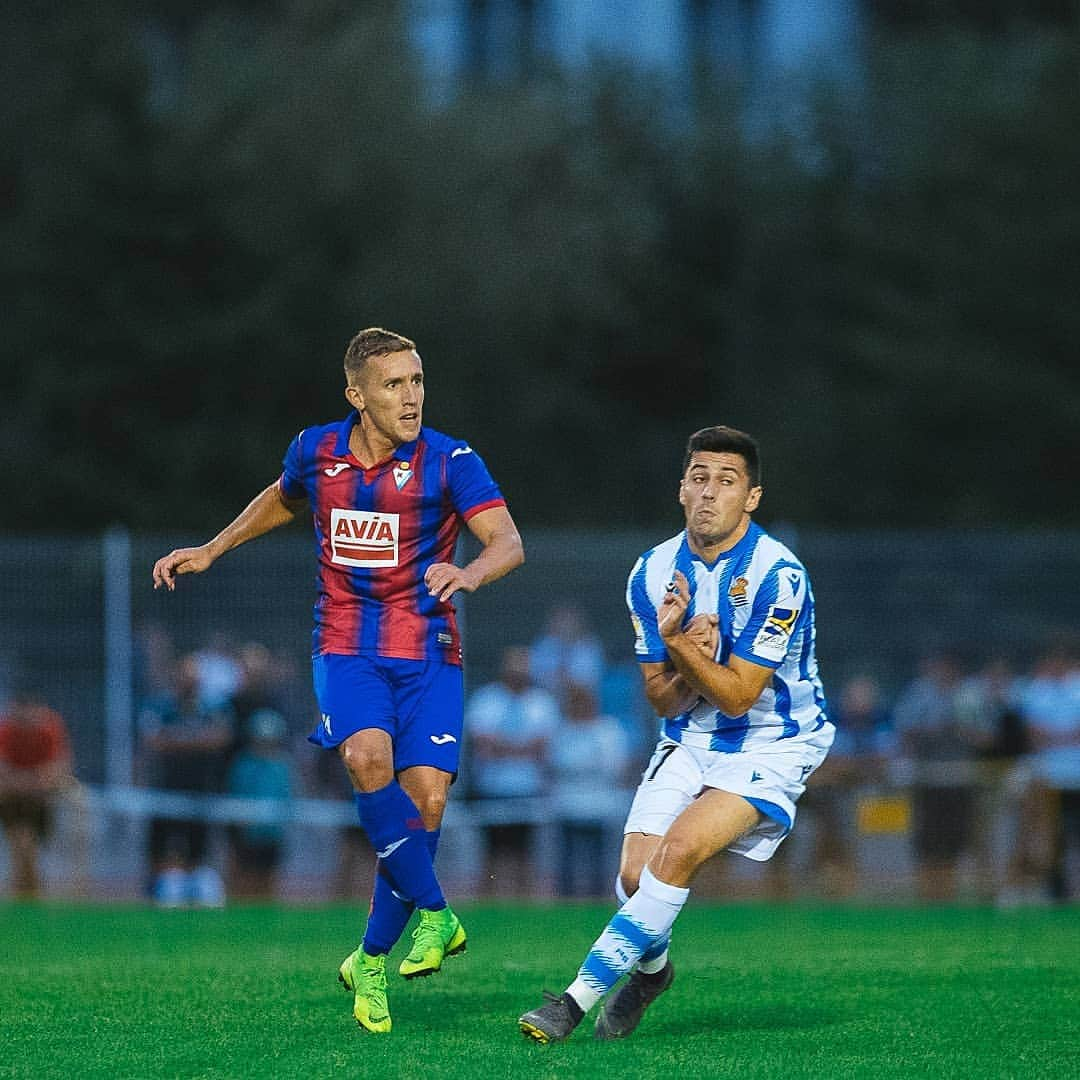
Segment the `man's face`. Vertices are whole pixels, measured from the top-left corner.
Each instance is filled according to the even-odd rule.
[[[366,424],[395,444],[410,442],[418,437],[421,429],[424,392],[422,364],[418,354],[411,350],[387,354],[368,359],[356,383],[346,388],[346,397],[353,406],[363,411]]]
[[[745,461],[741,455],[726,452],[695,451],[680,483],[678,500],[684,509],[687,529],[695,540],[702,545],[721,543],[739,527],[745,515],[756,509],[762,493],[761,487],[751,487]]]

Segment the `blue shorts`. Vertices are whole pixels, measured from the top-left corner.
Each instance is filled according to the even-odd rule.
[[[326,654],[313,657],[313,682],[322,719],[308,740],[325,748],[334,749],[359,730],[374,728],[388,732],[392,740],[395,773],[417,765],[431,766],[455,775],[458,770],[464,711],[462,667],[448,663],[357,655]]]

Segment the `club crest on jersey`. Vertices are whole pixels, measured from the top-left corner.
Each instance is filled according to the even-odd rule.
[[[330,528],[331,556],[333,562],[342,565],[361,567],[396,566],[398,562],[399,532],[399,515],[394,513],[381,513],[359,510],[333,508],[331,512]]]
[[[745,577],[740,576],[732,582],[728,593],[730,601],[734,607],[739,607],[744,606],[748,601],[747,593],[748,581]]]
[[[398,461],[393,470],[393,475],[397,489],[400,491],[408,481],[412,475],[411,464],[406,461]]]

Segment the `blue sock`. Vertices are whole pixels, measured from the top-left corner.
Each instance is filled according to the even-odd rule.
[[[376,878],[363,941],[363,950],[369,955],[388,954],[404,931],[415,908],[414,904],[395,890],[394,884],[381,858],[376,864]],[[433,859],[437,848],[441,829],[426,832],[427,845]]]
[[[438,910],[447,906],[434,872],[428,837],[419,811],[411,799],[395,780],[382,789],[370,793],[358,792],[354,796],[361,824],[394,886],[394,891],[420,908]]]

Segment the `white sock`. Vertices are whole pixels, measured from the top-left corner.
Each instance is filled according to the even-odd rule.
[[[671,936],[669,935],[650,946],[643,954],[641,959],[636,968],[645,974],[654,974],[660,972],[666,966],[669,957],[668,944]],[[614,885],[614,891],[621,905],[626,903],[629,898],[622,881],[621,874],[617,874]]]
[[[586,1013],[625,974],[631,970],[645,951],[668,935],[689,894],[689,890],[658,881],[647,867],[642,872],[638,890],[612,918],[590,950],[576,978],[566,990]]]

